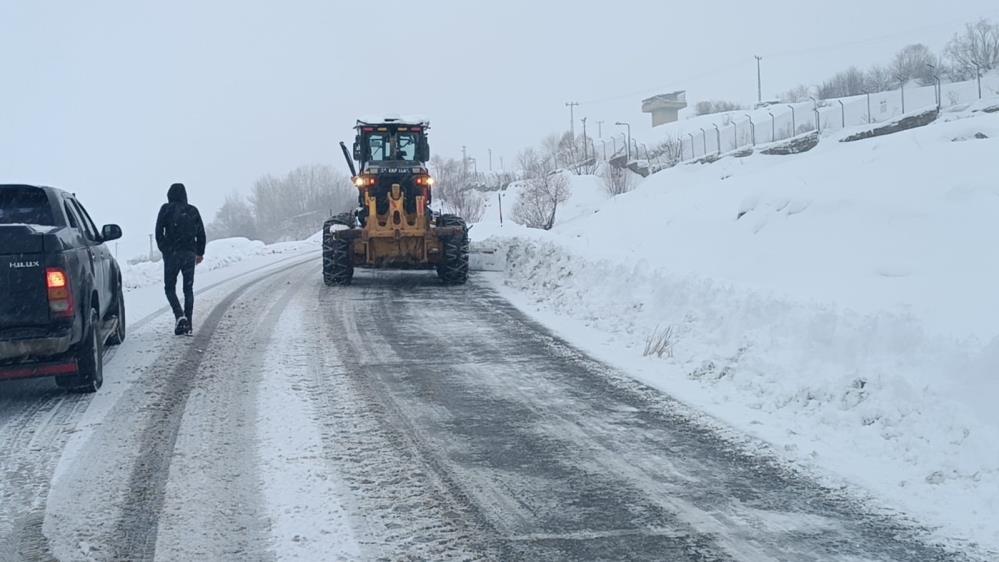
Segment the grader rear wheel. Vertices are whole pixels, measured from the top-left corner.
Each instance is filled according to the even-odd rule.
[[[442,238],[443,252],[443,259],[437,267],[438,276],[446,285],[458,285],[467,283],[469,265],[468,258],[469,245],[466,222],[456,215],[441,215],[437,221],[437,227],[461,227],[461,234]]]
[[[324,282],[327,286],[340,285],[350,285],[354,270],[352,261],[350,241],[337,239],[328,233],[324,238],[323,251],[323,276]]]

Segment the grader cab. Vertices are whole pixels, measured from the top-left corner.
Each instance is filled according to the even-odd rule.
[[[358,191],[358,210],[328,219],[324,225],[323,250],[323,277],[326,285],[349,285],[355,268],[412,269],[434,269],[445,284],[464,284],[468,276],[468,229],[464,220],[458,216],[445,214],[435,215],[431,210],[433,180],[425,164],[429,161],[428,121],[388,118],[375,121],[358,121],[352,154],[340,143]]]

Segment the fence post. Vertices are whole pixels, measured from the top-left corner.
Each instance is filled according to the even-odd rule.
[[[867,120],[868,124],[872,124],[871,102],[871,97],[869,91],[866,95],[867,105]]]
[[[845,129],[845,105],[843,101],[841,100],[837,100],[841,107],[841,127]]]
[[[695,149],[695,142],[693,133],[687,133],[690,138],[691,144],[690,142],[691,154],[691,160],[694,160],[696,158]]]
[[[768,112],[771,118],[772,126],[771,143],[775,142],[775,116],[772,112]]]
[[[716,130],[716,138],[717,150],[717,154],[721,155],[721,143],[720,130],[717,124],[713,123],[712,124],[713,126]]]
[[[751,140],[752,146],[756,146],[755,124],[753,120],[751,115],[747,113],[746,116],[749,122],[751,130]]]
[[[788,104],[788,107],[791,109],[792,125],[791,137],[794,137],[796,134],[796,117],[794,105]]]

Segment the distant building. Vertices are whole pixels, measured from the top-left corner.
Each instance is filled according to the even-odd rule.
[[[677,121],[679,111],[687,107],[685,91],[676,91],[671,93],[657,95],[643,100],[642,105],[642,111],[652,115],[652,126],[655,127],[665,124]]]

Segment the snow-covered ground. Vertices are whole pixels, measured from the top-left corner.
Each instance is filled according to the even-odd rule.
[[[230,238],[210,241],[206,246],[205,259],[196,271],[196,275],[227,268],[232,265],[254,258],[299,253],[307,248],[316,249],[321,242],[321,234],[317,234],[304,241],[289,242],[267,245],[262,242],[243,238]],[[134,264],[121,262],[123,282],[127,290],[132,290],[162,283],[163,273],[163,263],[147,261]]]
[[[769,442],[781,455],[834,481],[852,485],[941,529],[940,533],[999,549],[999,414],[994,404],[999,396],[999,252],[995,250],[999,234],[999,114],[968,111],[952,111],[929,127],[859,142],[837,143],[850,129],[825,136],[817,148],[802,155],[728,158],[711,165],[683,165],[652,176],[629,194],[608,199],[594,178],[575,179],[571,198],[552,232],[530,231],[508,221],[517,194],[504,196],[505,226],[499,227],[494,203],[472,233],[476,247],[495,248],[506,261],[494,279],[510,299],[577,345],[739,430]],[[669,330],[669,346],[661,358],[642,357],[648,340]]]

